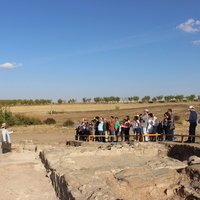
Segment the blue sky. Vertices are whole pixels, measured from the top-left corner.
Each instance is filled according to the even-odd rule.
[[[200,95],[199,85],[200,67],[200,0],[76,0],[72,1],[68,0],[0,0],[0,45],[0,70],[1,92],[0,99],[51,99],[56,102],[59,98],[67,101],[72,98],[81,101],[83,97],[89,98],[114,96],[125,97],[137,96],[142,97],[148,95],[152,97],[160,95]]]

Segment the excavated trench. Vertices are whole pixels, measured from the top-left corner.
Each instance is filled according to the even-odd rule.
[[[67,142],[65,147],[59,148],[47,149],[39,153],[41,160],[44,165],[47,172],[47,176],[51,179],[52,184],[57,196],[61,200],[113,200],[148,200],[152,199],[159,200],[171,200],[180,199],[195,200],[200,199],[200,157],[200,148],[195,146],[182,144],[168,143],[134,143],[128,144],[124,143],[114,144],[101,144],[74,142]]]

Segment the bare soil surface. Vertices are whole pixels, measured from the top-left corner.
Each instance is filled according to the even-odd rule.
[[[1,177],[0,186],[1,200],[9,200],[13,199],[18,200],[42,200],[47,199],[52,200],[56,200],[57,198],[51,184],[49,179],[45,177],[45,170],[37,154],[33,152],[25,152],[23,153],[14,153],[0,154],[0,171]]]
[[[11,111],[14,113],[22,113],[28,116],[32,116],[40,118],[41,120],[45,120],[46,118],[51,117],[55,119],[57,123],[56,125],[21,126],[8,127],[9,130],[14,130],[14,132],[11,136],[11,140],[13,145],[25,142],[34,144],[49,145],[53,144],[58,145],[65,145],[66,141],[74,139],[75,132],[74,127],[68,128],[62,126],[62,123],[68,119],[75,121],[73,122],[84,119],[92,119],[96,116],[100,116],[108,118],[112,115],[118,116],[121,121],[126,115],[134,116],[141,113],[146,107],[152,112],[161,120],[165,111],[169,108],[172,108],[174,114],[180,116],[181,123],[176,124],[176,134],[188,134],[188,123],[183,120],[190,114],[187,109],[189,105],[194,105],[198,112],[199,102],[185,103],[170,103],[164,104],[160,103],[154,104],[125,104],[121,104],[101,105],[99,108],[96,104],[88,105],[81,104],[78,108],[73,105],[65,105],[65,107],[59,107],[59,105],[47,106],[27,106],[11,107]],[[0,154],[0,172],[1,176],[0,187],[0,192],[1,196],[0,199],[5,200],[15,199],[20,200],[50,199],[52,200],[57,199],[49,179],[45,177],[45,169],[38,157],[38,153],[32,152],[24,152],[18,153],[14,151],[12,153]],[[53,110],[61,113],[50,115],[48,112]],[[197,143],[193,145],[199,145],[199,139],[197,139]],[[199,129],[197,126],[197,134],[200,134]],[[175,140],[180,143],[180,137]]]

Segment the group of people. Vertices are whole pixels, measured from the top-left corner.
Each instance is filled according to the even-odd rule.
[[[119,121],[118,117],[111,116],[109,120],[108,119],[97,116],[91,121],[83,120],[82,122],[78,122],[76,126],[76,135],[79,135],[82,140],[86,140],[86,136],[91,135],[95,135],[92,137],[92,141],[99,142],[118,142],[119,138],[123,141],[130,141],[130,130],[132,129],[135,141],[143,141],[143,135],[148,135],[144,137],[144,141],[156,141],[157,139],[163,141],[171,141],[175,138],[174,133],[175,128],[174,115],[171,108],[165,112],[162,120],[158,120],[154,113],[150,113],[148,109],[145,109],[142,114],[134,116],[132,123],[130,117],[126,116],[122,121]],[[187,120],[186,121],[190,122],[189,135],[195,135],[195,130],[197,125],[198,115],[193,106],[191,106],[187,109],[191,112]],[[189,137],[186,142],[195,142],[195,137]],[[158,134],[163,134],[157,137],[153,135],[158,133]]]
[[[174,137],[174,131],[175,127],[174,120],[174,114],[172,113],[172,109],[168,109],[164,114],[163,119],[159,121],[154,113],[149,113],[148,109],[144,109],[143,114],[140,114],[134,117],[132,123],[129,116],[127,116],[121,121],[119,121],[118,117],[111,116],[109,120],[108,119],[97,116],[91,121],[84,120],[76,124],[76,135],[81,137],[84,141],[88,135],[93,135],[92,141],[103,142],[118,142],[118,139],[121,138],[121,141],[130,141],[130,130],[132,129],[134,136],[134,141],[143,141],[143,134],[144,136],[144,141],[156,141],[157,137],[152,134],[161,134],[157,139],[164,141],[173,141]],[[190,111],[188,118],[184,120],[189,121],[189,136],[187,141],[184,142],[188,143],[195,143],[196,128],[198,121],[198,114],[193,106],[189,106],[188,110]],[[9,145],[11,145],[10,135],[14,131],[7,131],[7,126],[4,122],[1,127],[2,129],[2,153],[6,153]]]

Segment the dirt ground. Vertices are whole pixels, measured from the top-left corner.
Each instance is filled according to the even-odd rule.
[[[0,175],[1,173],[0,190],[1,195],[0,198],[2,200],[9,200],[13,199],[18,200],[45,200],[43,199],[55,200],[57,199],[54,191],[51,185],[50,181],[45,175],[45,170],[37,154],[33,152],[27,152],[25,153],[14,153],[0,154]]]
[[[88,106],[81,105],[81,110],[72,106],[71,110],[66,107],[65,109],[60,107],[55,106],[52,108],[43,106],[17,107],[12,107],[11,110],[14,113],[22,113],[26,115],[38,117],[42,120],[51,117],[55,119],[57,123],[56,125],[46,125],[24,126],[17,126],[9,127],[8,130],[12,130],[15,132],[11,136],[11,140],[13,144],[19,143],[23,141],[30,142],[36,144],[65,144],[67,140],[74,140],[75,131],[73,127],[67,128],[62,126],[62,123],[68,119],[74,120],[75,124],[78,120],[87,119],[92,119],[96,116],[100,116],[108,118],[112,115],[118,116],[121,121],[127,115],[131,116],[131,118],[136,115],[142,113],[143,110],[147,108],[152,112],[161,120],[165,111],[169,108],[173,109],[175,115],[180,116],[180,123],[176,123],[176,134],[188,134],[188,123],[184,120],[189,114],[187,109],[189,105],[195,105],[197,112],[199,108],[199,102],[187,103],[155,104],[132,104],[124,106],[118,105],[104,105],[96,109],[97,105]],[[45,177],[45,170],[37,154],[33,152],[26,152],[22,153],[14,153],[0,154],[0,172],[1,176],[0,187],[1,200],[11,200],[9,199],[24,200],[57,199],[48,178]],[[50,115],[48,111],[52,109],[61,112],[56,114]],[[197,134],[200,135],[200,130],[197,126]],[[180,138],[175,139],[180,143]],[[196,143],[199,144],[199,138]]]
[[[38,152],[25,152],[17,153],[14,148],[12,153],[0,154],[0,172],[1,176],[0,187],[0,200],[9,200],[13,199],[18,200],[56,200],[57,198],[54,190],[51,184],[50,179],[46,177],[46,171],[39,157]],[[74,128],[70,129],[59,127],[50,126],[40,125],[42,126],[18,127],[11,127],[15,132],[11,136],[12,146],[25,142],[33,144],[65,144],[67,140],[74,140]]]

